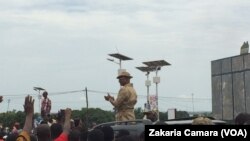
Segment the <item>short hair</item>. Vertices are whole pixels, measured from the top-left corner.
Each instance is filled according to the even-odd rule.
[[[80,140],[81,134],[79,130],[71,130],[68,137],[69,141],[76,141]]]
[[[16,140],[18,136],[18,134],[9,134],[6,139],[6,141],[16,141]]]
[[[88,137],[88,141],[104,141],[104,133],[99,129],[93,129],[93,130],[89,132]]]
[[[38,125],[38,127],[36,129],[36,134],[38,139],[43,139],[47,137],[48,138],[49,137],[50,139],[51,135],[50,128],[48,124],[42,124]]]
[[[59,136],[63,131],[63,126],[59,123],[54,123],[50,126],[51,132],[51,137],[52,139],[56,139],[58,136],[59,138]]]
[[[239,113],[235,118],[235,124],[240,125],[244,125],[246,121],[247,122],[249,119],[250,121],[250,114],[246,113]]]
[[[45,91],[43,93],[44,96],[45,94],[48,95],[48,93],[49,92]]]

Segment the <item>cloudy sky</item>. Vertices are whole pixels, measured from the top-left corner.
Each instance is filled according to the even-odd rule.
[[[142,62],[158,60],[164,60],[170,63],[170,66],[164,66],[158,73],[161,81],[158,86],[159,104],[160,111],[165,111],[170,108],[177,108],[177,110],[196,111],[211,111],[211,61],[232,56],[239,55],[241,45],[250,38],[250,20],[249,16],[250,10],[250,0],[244,0],[141,0],[32,0],[0,0],[0,7],[0,87],[0,95],[4,95],[4,100],[0,105],[0,113],[15,109],[22,110],[24,98],[27,94],[33,95],[36,100],[35,110],[38,111],[38,92],[33,90],[33,87],[43,87],[49,92],[49,97],[52,101],[52,113],[62,108],[80,109],[86,106],[84,89],[88,88],[89,107],[97,107],[106,110],[112,110],[112,106],[102,98],[109,91],[115,96],[119,89],[119,84],[116,78],[119,65],[113,62],[108,61],[109,54],[118,52],[134,59],[122,62],[122,67],[133,75],[132,82],[138,94],[138,102],[136,107],[142,107],[146,100],[147,90],[145,86],[146,77],[144,73],[136,69],[137,66],[143,66]],[[151,83],[150,94],[155,94],[155,84]],[[156,75],[153,71],[150,75],[150,81]]]

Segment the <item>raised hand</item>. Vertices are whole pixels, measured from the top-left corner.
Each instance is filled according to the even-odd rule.
[[[33,100],[32,96],[29,96],[29,95],[25,97],[24,107],[24,111],[26,114],[27,115],[35,113],[34,112],[34,98]]]

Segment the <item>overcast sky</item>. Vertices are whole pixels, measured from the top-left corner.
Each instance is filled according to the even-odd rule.
[[[15,109],[23,110],[24,97],[28,94],[32,95],[36,100],[35,111],[38,112],[38,92],[33,90],[33,87],[41,87],[46,89],[52,102],[52,112],[57,112],[59,109],[69,107],[73,109],[80,109],[86,105],[84,92],[67,93],[67,92],[88,89],[93,91],[88,92],[89,100],[89,107],[112,110],[111,104],[105,101],[103,97],[109,91],[115,96],[119,89],[119,84],[116,78],[119,65],[107,60],[109,54],[118,52],[134,59],[122,62],[122,67],[134,76],[131,80],[138,94],[138,102],[135,107],[142,107],[146,100],[147,90],[145,84],[146,77],[144,73],[136,69],[137,66],[143,66],[142,62],[158,60],[164,60],[170,63],[170,66],[165,66],[157,73],[161,80],[158,86],[159,108],[163,112],[170,108],[177,108],[177,110],[193,111],[211,111],[211,61],[232,56],[239,55],[241,45],[250,38],[250,20],[249,16],[250,10],[250,0],[244,0],[140,0],[22,0],[0,0],[0,7],[0,87],[0,95],[4,95],[4,100],[0,105],[0,113]],[[150,94],[155,94],[155,84],[151,83]],[[150,75],[151,82],[155,75],[153,71]],[[10,100],[8,109],[8,99]]]

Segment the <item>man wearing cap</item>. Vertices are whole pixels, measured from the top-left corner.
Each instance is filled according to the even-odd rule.
[[[130,79],[133,77],[127,72],[123,72],[118,75],[117,79],[119,79],[119,82],[122,87],[120,89],[118,95],[116,99],[108,94],[107,96],[104,96],[105,100],[109,101],[114,107],[116,111],[116,121],[124,121],[135,120],[134,107],[137,102],[137,95],[135,90],[130,82]]]

